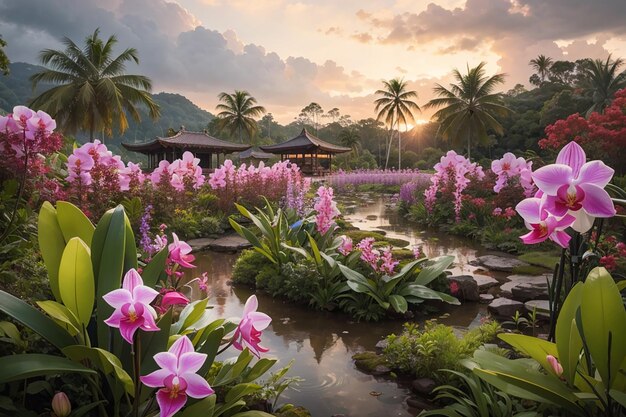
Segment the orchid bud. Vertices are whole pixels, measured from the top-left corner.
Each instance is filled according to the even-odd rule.
[[[563,367],[553,355],[547,355],[546,359],[550,365],[557,376],[561,376],[563,373]]]
[[[54,413],[57,417],[66,417],[70,415],[71,411],[71,404],[66,394],[62,392],[57,392],[53,397],[51,406]]]

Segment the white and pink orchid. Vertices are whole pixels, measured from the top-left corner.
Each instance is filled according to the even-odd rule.
[[[262,331],[270,325],[272,319],[267,314],[257,311],[258,305],[258,301],[255,295],[251,295],[247,300],[244,307],[242,318],[233,336],[233,346],[239,350],[243,350],[244,347],[248,347],[252,353],[259,357],[261,353],[269,351],[270,350],[260,345]]]
[[[549,239],[555,242],[565,249],[571,238],[564,230],[571,226],[576,220],[574,216],[568,214],[558,217],[550,213],[544,208],[545,199],[535,198],[527,198],[516,205],[516,211],[524,220],[527,227],[531,232],[520,237],[525,244],[533,244],[542,242]]]

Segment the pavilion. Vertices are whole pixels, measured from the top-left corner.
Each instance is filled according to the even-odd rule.
[[[216,155],[216,167],[220,166],[220,154],[225,155],[231,153],[244,151],[250,148],[250,145],[237,144],[218,139],[209,135],[207,132],[195,132],[187,131],[181,126],[181,130],[173,136],[169,137],[157,137],[152,141],[141,143],[121,143],[127,150],[144,154],[148,156],[148,169],[154,169],[162,159],[172,162],[176,159],[181,158],[184,151],[190,151],[195,157],[200,159],[200,166],[204,169],[209,170],[213,169],[213,155]]]
[[[252,164],[257,165],[261,162],[266,162],[275,155],[268,153],[264,152],[260,150],[256,147],[252,147],[239,153],[238,157],[241,162],[247,162],[248,164]]]
[[[283,143],[272,145],[260,146],[260,149],[266,152],[281,155],[281,160],[288,160],[298,165],[303,173],[307,175],[323,175],[331,172],[332,155],[336,154],[350,152],[351,148],[335,145],[322,140],[312,135],[304,128],[299,135]]]

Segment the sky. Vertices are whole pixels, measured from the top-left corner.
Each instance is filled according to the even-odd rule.
[[[418,92],[418,104],[422,105],[433,97],[432,90],[435,83],[449,85],[451,69],[457,68],[462,72],[485,60],[488,74],[507,73],[503,92],[519,83],[529,87],[528,79],[533,72],[528,61],[541,53],[554,59],[605,58],[610,54],[626,58],[626,0],[320,0],[299,1],[277,0],[0,0],[0,34],[9,45],[4,49],[12,62],[38,63],[38,53],[43,49],[63,49],[62,38],[67,36],[79,44],[98,27],[105,38],[114,33],[119,40],[117,52],[132,46],[139,51],[140,65],[127,65],[127,72],[147,75],[153,80],[153,92],[163,91],[183,94],[203,109],[214,112],[218,93],[245,89],[281,123],[290,123],[308,103],[317,102],[327,111],[335,107],[355,120],[375,116],[373,101],[382,81],[397,77],[407,81],[409,88]],[[417,122],[429,119],[430,113],[416,114]]]

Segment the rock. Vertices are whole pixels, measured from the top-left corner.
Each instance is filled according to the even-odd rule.
[[[428,396],[437,385],[433,379],[427,378],[419,378],[412,381],[411,388],[414,393],[423,395]]]
[[[511,288],[512,298],[516,300],[524,302],[540,298],[544,298],[548,297],[548,287],[547,282],[539,283],[523,283],[515,286]]]
[[[301,406],[295,406],[297,407],[292,407],[276,414],[277,417],[311,417],[311,415],[309,411],[305,408]]]
[[[406,401],[408,406],[411,408],[419,410],[430,410],[434,408],[434,406],[430,403],[422,399],[414,397],[409,397]]]
[[[240,236],[235,234],[231,234],[215,239],[209,243],[208,248],[215,251],[222,252],[236,252],[245,249],[253,246],[247,240]]]
[[[379,376],[389,374],[391,371],[392,370],[388,367],[384,365],[377,365],[374,369],[370,371],[370,374],[375,376]]]
[[[376,351],[379,355],[380,354],[386,349],[388,345],[388,341],[385,339],[378,341],[375,346]]]
[[[473,277],[477,283],[479,292],[482,293],[486,292],[487,290],[491,288],[499,285],[499,282],[495,279],[489,276],[483,275],[474,275]]]
[[[503,318],[509,318],[515,315],[516,311],[524,312],[524,304],[518,301],[505,298],[497,298],[490,303],[488,307],[488,311],[495,316]]]
[[[488,304],[495,299],[494,295],[490,294],[480,294],[480,298],[479,302],[481,303]]]
[[[209,246],[215,239],[209,238],[199,238],[197,239],[193,239],[185,241],[191,246],[193,252],[201,251],[207,249]]]
[[[355,366],[360,370],[367,373],[374,375],[384,375],[390,373],[391,369],[387,365],[386,359],[382,356],[378,355],[374,352],[370,351],[365,351],[367,352],[358,353],[352,356],[355,361]]]
[[[491,270],[497,271],[512,272],[515,267],[525,266],[529,265],[529,264],[516,258],[499,256],[495,255],[487,255],[476,258],[476,260],[480,266],[481,265]]]
[[[530,300],[525,303],[525,307],[528,312],[532,312],[535,308],[537,316],[546,317],[550,318],[549,300]]]
[[[501,296],[509,298],[513,297],[512,289],[523,284],[531,284],[541,286],[546,290],[546,294],[543,296],[547,295],[547,280],[553,279],[551,274],[538,275],[540,276],[532,275],[511,275],[507,277],[508,282],[500,286]]]
[[[477,283],[473,276],[467,275],[457,275],[455,276],[449,276],[447,277],[449,281],[451,289],[451,293],[457,298],[468,301],[479,301],[479,292]],[[453,290],[454,283],[458,286],[458,290],[454,291]]]
[[[376,215],[367,215],[366,218],[368,220],[377,220],[378,216]]]

